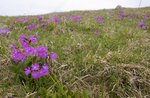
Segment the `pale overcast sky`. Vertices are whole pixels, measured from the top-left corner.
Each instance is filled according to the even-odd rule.
[[[74,10],[90,10],[101,9],[114,8],[118,5],[120,5],[124,7],[138,7],[140,2],[140,0],[0,0],[0,15],[7,15],[11,16],[18,15],[32,15],[48,13],[53,12],[67,11]],[[142,7],[150,6],[150,0],[142,0],[141,4],[141,8]]]

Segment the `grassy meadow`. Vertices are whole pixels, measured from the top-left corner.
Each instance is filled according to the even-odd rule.
[[[55,13],[41,15],[41,19],[37,18],[37,16],[22,16],[14,17],[0,16],[0,29],[7,29],[10,31],[7,33],[0,33],[0,98],[150,98],[150,8],[131,9],[123,8],[117,8],[119,9],[108,10],[86,11],[78,11]],[[19,36],[24,33],[27,36],[32,35],[36,35],[38,42],[35,46],[42,45],[47,47],[48,51],[57,53],[57,59],[53,61],[48,58],[40,60],[40,63],[47,62],[49,69],[49,74],[45,76],[38,79],[33,79],[30,77],[23,74],[24,66],[31,65],[33,61],[31,57],[24,61],[18,62],[13,62],[11,53],[10,44],[14,43],[17,47],[17,48],[21,49],[21,45],[19,42]],[[138,23],[144,22],[147,27],[143,29]],[[35,25],[31,31],[28,26],[34,23]],[[99,16],[99,19],[95,18]],[[52,21],[53,18],[56,21]],[[18,75],[19,70],[21,70]],[[146,18],[142,17],[146,16]],[[25,18],[27,19],[25,22]]]

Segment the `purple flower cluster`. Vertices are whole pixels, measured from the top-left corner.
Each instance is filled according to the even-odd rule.
[[[37,40],[35,36],[31,35],[29,37],[28,35],[29,42],[30,40],[32,44],[36,44],[37,42]]]
[[[34,50],[38,52],[35,54],[38,54],[39,58],[46,58],[47,56],[47,51],[48,53],[47,47],[41,46],[40,46],[36,49]]]
[[[0,29],[0,35],[7,35],[11,32],[10,31],[9,29]]]
[[[39,48],[33,47],[27,47],[24,49],[27,56],[32,55],[39,56],[39,58],[46,58],[47,55],[45,51],[43,50],[44,51],[39,51]]]
[[[40,22],[43,18],[42,16],[37,16],[37,18]]]
[[[57,23],[61,22],[61,21],[58,17],[54,17],[52,21],[52,22]]]
[[[55,15],[55,17],[51,19],[49,17],[47,20],[48,23],[58,23],[62,21],[58,18],[60,17],[56,17]],[[40,25],[45,25],[43,26],[47,25],[45,26],[49,25],[47,23],[44,23]]]
[[[16,48],[14,44],[11,44],[10,47],[12,50],[12,57],[13,61],[18,62],[23,60],[27,58],[26,57],[31,55],[38,56],[40,58],[47,58],[48,54],[48,50],[47,47],[45,47],[41,45],[37,47],[34,47],[29,44],[32,43],[30,44],[35,44],[37,43],[37,39],[36,36],[31,35],[26,38],[27,37],[23,34],[21,34],[19,40],[23,48],[23,52],[21,52],[17,49]],[[50,57],[52,60],[56,60],[57,58],[57,54],[54,52],[53,51],[50,55]]]
[[[46,58],[47,56],[47,50],[48,52],[47,47],[41,46],[37,47],[33,47],[29,45],[29,42],[33,43],[31,44],[36,44],[37,42],[37,41],[36,37],[32,35],[28,36],[28,39],[26,39],[24,34],[20,35],[20,40],[21,44],[24,49],[25,53],[27,56],[32,55],[38,56],[40,58]]]
[[[17,49],[13,49],[12,52],[12,57],[13,61],[18,62],[22,60],[26,59],[26,57],[24,53],[22,53]]]
[[[71,17],[70,20],[72,22],[80,22],[81,20],[81,18],[79,16],[75,15]]]
[[[52,22],[52,19],[47,19],[47,22],[50,23]]]
[[[23,23],[23,20],[19,18],[19,19],[16,20],[17,23]]]
[[[48,52],[47,47],[42,46],[36,47],[32,47],[30,44],[30,43],[35,44],[37,43],[37,41],[36,37],[32,35],[30,37],[29,35],[27,39],[23,33],[22,35],[21,33],[20,38],[19,40],[24,50],[24,53],[19,52],[19,50],[15,48],[13,48],[12,53],[12,59],[16,62],[18,62],[25,59],[27,56],[32,55],[38,56],[40,58],[46,58],[47,56],[47,50]]]
[[[29,21],[28,17],[25,17],[24,19],[24,23],[27,23]]]
[[[34,27],[36,27],[34,23],[32,23],[32,24],[28,26],[28,30],[31,31],[34,29],[36,28]]]
[[[97,22],[98,22],[103,25],[104,23],[103,18],[100,16],[96,16],[95,18]]]
[[[30,46],[32,45],[30,44],[35,44],[37,43],[37,39],[36,37],[38,36],[35,36],[31,35],[27,37],[23,34],[21,34],[19,40],[23,48],[23,49],[22,53],[18,48],[17,49],[14,43],[11,44],[10,47],[12,50],[12,58],[14,62],[17,62],[25,60],[28,56],[32,55],[34,56],[38,56],[40,58],[45,58],[50,57],[52,61],[53,60],[56,60],[57,58],[57,54],[54,52],[50,53],[52,54],[47,54],[48,50],[47,47],[45,47],[41,45],[37,47]],[[41,66],[37,63],[36,64],[33,60],[34,63],[29,67],[27,64],[28,68],[27,66],[24,70],[25,75],[32,75],[30,76],[34,79],[37,79],[41,77],[45,76],[49,74],[48,66],[45,64]],[[39,60],[41,59],[36,59]]]
[[[24,34],[21,34],[19,40],[23,48],[29,47],[29,43],[28,38],[27,40]]]
[[[33,79],[37,79],[41,77],[45,76],[49,74],[48,66],[45,64],[42,66],[38,65],[40,64],[34,63],[36,64],[32,64],[31,67],[26,67],[24,70],[25,75],[27,75],[27,76],[31,74],[31,75]]]
[[[129,15],[128,18],[132,19],[134,17],[131,15]]]
[[[42,23],[38,26],[41,27],[45,27],[46,26],[47,28],[48,24],[49,23],[43,22],[45,23]]]
[[[145,23],[143,22],[141,22],[137,25],[140,27],[145,30],[147,27]]]
[[[123,18],[126,17],[125,13],[122,11],[119,12],[119,16],[121,19],[125,19]]]

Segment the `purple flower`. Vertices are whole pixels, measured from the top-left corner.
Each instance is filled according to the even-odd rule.
[[[19,51],[18,49],[14,49],[12,52],[12,54],[16,55],[20,52]]]
[[[132,19],[134,17],[131,15],[129,15],[128,18]]]
[[[32,48],[32,54],[38,56],[38,51],[36,47]]]
[[[33,43],[31,44],[36,44],[37,42],[37,41],[36,37],[31,35],[32,36],[28,36],[28,39]]]
[[[47,19],[48,24],[49,23],[53,22],[53,20],[51,19]]]
[[[33,49],[32,48],[31,46],[27,47],[24,47],[25,54],[28,56],[31,54],[32,54]]]
[[[142,22],[137,25],[145,30],[147,28],[145,23],[143,22]]]
[[[47,47],[41,46],[39,46],[37,50],[38,50],[38,54],[39,58],[46,58],[47,56],[47,50],[48,52]]]
[[[19,23],[22,23],[24,21],[21,19],[17,19],[18,24]]]
[[[18,62],[22,60],[26,59],[26,56],[17,49],[13,49],[12,52],[12,57],[13,61]]]
[[[25,17],[24,19],[24,23],[27,23],[29,21],[28,17]]]
[[[125,13],[124,12],[120,12],[120,16],[123,17],[125,17]]]
[[[37,64],[32,64],[31,68],[29,67],[25,68],[25,70],[24,71],[27,76],[28,74],[29,76],[30,72],[33,79],[37,79],[41,77],[45,76],[49,74],[49,70],[47,69],[49,69],[47,65],[45,64],[40,68],[39,69],[39,64],[35,63]],[[31,70],[30,69],[32,69],[32,73]]]
[[[58,18],[58,17],[54,17],[52,21],[55,23],[58,23],[62,21]]]
[[[41,77],[44,76],[48,75],[49,72],[48,67],[45,63],[39,71]]]
[[[96,16],[95,18],[97,22],[101,23],[103,26],[104,23],[103,18],[100,16]]]
[[[79,16],[75,15],[71,17],[70,20],[72,22],[80,22],[81,20],[81,18]]]
[[[96,29],[95,35],[98,36],[99,35],[99,31],[97,30]]]
[[[41,68],[39,71],[40,75],[40,77],[48,75],[49,71],[45,69]]]
[[[20,42],[23,42],[25,39],[25,35],[23,34],[21,34],[19,38]]]
[[[122,20],[125,16],[126,16],[124,12],[122,11],[118,13],[120,14],[119,15]]]
[[[53,51],[50,55],[51,60],[56,60],[57,58],[57,54],[54,52]]]
[[[24,71],[25,75],[29,75],[31,72],[30,67],[28,67],[24,69]]]
[[[47,57],[47,53],[45,52],[40,52],[39,55],[40,58],[46,58]]]
[[[21,44],[23,48],[28,47],[29,47],[29,42],[26,40],[24,40]]]
[[[34,23],[28,26],[28,30],[31,31],[34,29],[35,29],[35,24]]]
[[[43,19],[42,16],[37,16],[37,19],[40,21]]]
[[[9,26],[9,30],[13,29],[13,26]]]
[[[36,71],[39,70],[39,64],[35,63],[36,64],[32,64],[32,65],[31,68],[32,66],[32,71]]]
[[[33,71],[31,74],[31,75],[33,79],[37,79],[41,76],[40,75],[38,71]]]
[[[32,44],[36,44],[37,40],[35,36],[31,36],[33,35],[28,36],[28,39],[24,37],[26,36],[23,34],[21,34],[20,36],[20,40],[19,38],[21,44],[23,48],[30,47],[29,42],[30,40]]]
[[[19,40],[23,48],[24,47],[28,47],[29,45],[28,41],[26,39],[24,34],[21,34]]]
[[[9,47],[11,48],[9,49],[15,49],[15,47],[16,47],[14,43],[11,43]]]
[[[0,34],[5,35],[6,34],[7,36],[10,32],[10,30],[6,29],[0,29]]]
[[[145,14],[143,17],[144,20],[147,20],[148,18],[147,14],[146,16]]]
[[[47,23],[41,23],[39,27],[49,26],[48,25]]]
[[[17,60],[18,58],[18,62],[19,61],[26,59],[26,57],[23,53],[19,53],[18,56]]]
[[[38,33],[36,33],[35,36],[38,37]]]
[[[41,67],[45,70],[48,70],[48,66],[45,64]]]

